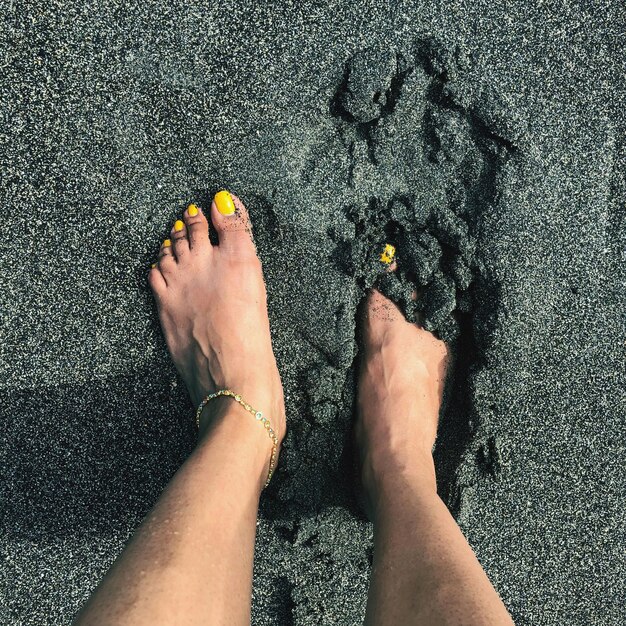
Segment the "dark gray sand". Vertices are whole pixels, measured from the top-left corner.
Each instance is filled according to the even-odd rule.
[[[380,284],[414,317],[422,309],[427,325],[454,343],[457,359],[436,451],[442,493],[518,624],[618,625],[626,622],[624,576],[626,223],[623,4],[617,0],[563,3],[460,2],[192,3],[37,2],[2,2],[0,182],[5,241],[0,259],[1,511],[0,624],[64,624],[82,604],[194,444],[193,409],[165,350],[145,274],[173,221],[190,200],[207,207],[214,192],[225,185],[249,205],[267,280],[275,346],[286,390],[290,428],[278,474],[263,498],[258,534],[253,610],[254,624],[359,624],[363,617],[372,551],[372,530],[354,502],[350,429],[353,418],[356,309],[366,287],[380,279],[379,248],[386,239],[397,246],[403,271]],[[414,286],[426,288],[415,306],[405,297]]]

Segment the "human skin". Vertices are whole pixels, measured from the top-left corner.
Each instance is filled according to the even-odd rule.
[[[373,569],[366,621],[370,624],[511,624],[508,614],[450,514],[437,495],[431,450],[435,435],[447,358],[446,346],[425,331],[407,323],[395,306],[376,292],[371,292],[365,305],[359,399],[356,434],[360,449],[362,483],[374,527],[375,544]],[[74,621],[79,625],[206,624],[249,624],[254,546],[259,500],[267,477],[273,445],[265,428],[231,397],[211,400],[201,414],[198,444]],[[248,213],[238,198],[221,191],[212,202],[209,218],[218,238],[217,246],[209,243],[209,221],[198,207],[191,205],[173,227],[148,275],[168,349],[195,405],[216,389],[229,388],[268,417],[280,444],[285,436],[286,424],[282,387],[271,344],[262,269],[254,247]]]
[[[361,462],[361,475],[367,511],[374,524],[374,558],[366,614],[366,625],[497,625],[514,623],[455,521],[437,493],[435,470],[432,454],[449,357],[446,345],[420,326],[407,322],[396,306],[374,289],[368,295],[361,322],[363,342],[357,404],[358,408],[355,429]]]

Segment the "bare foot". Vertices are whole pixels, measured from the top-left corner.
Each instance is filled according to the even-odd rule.
[[[201,209],[192,204],[184,213],[182,221],[178,219],[160,250],[158,264],[150,270],[148,279],[156,299],[161,325],[169,351],[196,407],[208,393],[224,388],[231,389],[253,407],[267,415],[279,440],[283,439],[286,428],[282,385],[272,349],[262,268],[254,245],[247,211],[238,198],[222,191],[215,196],[210,209],[212,226],[217,232],[219,244],[213,247],[209,239],[209,224]],[[211,416],[220,403],[233,403],[233,399],[219,398],[208,403],[201,416],[200,429],[205,432]],[[254,429],[268,450],[268,466],[271,442],[264,430],[241,406],[242,413],[253,420],[250,424],[244,423],[242,427]]]
[[[432,449],[435,441],[448,359],[448,350],[446,344],[418,325],[407,322],[398,307],[376,290],[371,290],[365,303],[362,322],[362,352],[357,402],[358,415],[355,427],[356,442],[360,452],[361,478],[365,499],[364,505],[371,520],[375,516],[379,495],[386,486],[404,480],[427,482],[429,487],[436,491],[436,485]]]

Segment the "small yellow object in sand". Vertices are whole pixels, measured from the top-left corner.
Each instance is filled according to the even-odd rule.
[[[170,247],[171,245],[171,240],[169,239],[165,239],[163,243],[163,247]]]
[[[174,230],[177,232],[179,232],[183,230],[184,226],[184,222],[180,220],[177,220],[174,225]]]
[[[221,190],[215,195],[214,200],[217,208],[219,212],[223,215],[234,215],[236,207],[235,206],[232,197],[229,192],[225,190]]]
[[[151,265],[151,269],[154,269],[156,267],[156,263],[152,263]]]
[[[394,259],[396,250],[394,246],[390,244],[386,244],[384,249],[380,257],[381,262],[387,264],[391,264]]]
[[[190,204],[187,209],[189,217],[195,217],[198,213],[198,207],[194,204]]]

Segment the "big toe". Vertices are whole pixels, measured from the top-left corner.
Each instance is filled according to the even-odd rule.
[[[256,254],[256,250],[253,241],[251,224],[247,210],[239,198],[224,189],[215,195],[211,207],[211,218],[218,236],[219,248],[225,251],[241,255]]]

